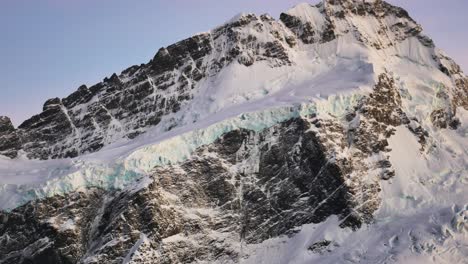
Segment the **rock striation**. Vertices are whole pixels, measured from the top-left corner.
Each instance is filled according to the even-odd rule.
[[[125,138],[132,139],[154,127],[166,131],[183,124],[182,119],[191,114],[189,105],[198,103],[193,98],[199,98],[202,86],[232,64],[240,64],[248,67],[254,64],[265,63],[270,67],[286,68],[295,64],[294,52],[303,49],[303,45],[324,44],[350,34],[364,45],[377,50],[388,48],[414,37],[427,48],[435,48],[432,40],[422,34],[422,28],[402,9],[381,1],[368,1],[326,0],[316,6],[302,4],[280,15],[279,22],[267,15],[242,14],[209,32],[196,35],[159,50],[152,60],[145,64],[131,66],[119,75],[115,74],[90,87],[83,85],[67,97],[50,99],[44,103],[43,112],[28,119],[16,129],[5,130],[1,135],[8,138],[0,147],[1,153],[12,158],[17,156],[19,150],[23,150],[28,158],[47,159],[74,157],[99,150],[104,146]],[[456,127],[455,108],[459,106],[467,109],[468,82],[457,64],[443,54],[435,54],[433,60],[445,74],[453,80],[453,86],[447,94],[449,107],[434,110],[432,118],[438,127]],[[371,32],[357,19],[365,19],[379,26],[377,32]],[[196,118],[185,122],[196,122]]]

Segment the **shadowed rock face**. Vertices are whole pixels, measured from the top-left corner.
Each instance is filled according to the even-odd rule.
[[[17,155],[17,151],[21,148],[21,146],[18,135],[16,134],[15,129],[11,121],[8,117],[0,116],[0,154],[14,159]]]
[[[312,131],[307,132],[311,125],[308,121],[301,119],[294,119],[258,134],[251,131],[234,131],[225,135],[214,144],[198,151],[196,157],[179,166],[156,171],[159,182],[164,190],[181,196],[183,205],[195,207],[213,204],[223,209],[225,215],[240,222],[238,229],[240,237],[248,243],[257,243],[271,237],[275,237],[284,233],[296,226],[311,222],[318,223],[330,215],[335,214],[346,216],[350,213],[350,205],[347,200],[347,188],[343,182],[344,173],[339,165],[328,161],[327,153],[320,141]],[[361,220],[348,218],[344,225],[359,226]],[[208,200],[193,200],[192,193],[199,193]],[[188,189],[183,184],[188,180],[194,184]],[[204,154],[216,152],[216,156]]]
[[[287,13],[280,14],[280,19],[304,44],[325,43],[333,40],[344,34],[351,32],[362,42],[376,49],[386,48],[392,46],[394,41],[403,41],[410,37],[415,37],[419,39],[423,45],[430,47],[434,46],[433,41],[429,38],[420,34],[422,30],[421,26],[412,19],[405,10],[399,7],[393,6],[383,1],[375,1],[371,2],[367,1],[341,0],[327,0],[315,5],[323,16],[324,20],[318,27],[314,25],[306,18],[301,18],[295,14]],[[371,17],[382,28],[373,36],[369,36],[362,32],[362,30],[348,20],[349,16]],[[399,22],[388,27],[384,19],[391,16],[403,19],[404,22]],[[339,23],[348,24],[348,27],[344,32],[337,29]],[[388,32],[394,33],[394,39],[389,39]]]
[[[318,223],[333,214],[343,217],[343,226],[359,227],[362,221],[359,215],[349,216],[352,209],[348,188],[344,182],[346,172],[341,165],[329,160],[330,156],[322,144],[316,132],[310,130],[312,124],[304,119],[293,119],[262,131],[236,130],[224,135],[212,144],[200,147],[190,159],[178,165],[155,168],[150,184],[143,188],[112,192],[97,190],[54,197],[30,203],[7,213],[0,213],[0,252],[2,263],[40,263],[45,260],[51,263],[76,263],[84,260],[88,263],[121,263],[131,248],[144,236],[148,242],[147,253],[155,256],[149,260],[159,263],[192,262],[195,258],[210,260],[225,258],[235,262],[239,255],[239,243],[259,243],[269,238],[292,232],[293,228],[308,223]]]
[[[328,20],[326,23],[325,29],[323,30],[315,28],[310,22],[305,22],[301,21],[301,19],[289,14],[283,13],[280,16],[280,20],[289,28],[293,31],[302,42],[306,44],[311,44],[319,42],[322,43],[330,41],[335,39],[333,28],[333,24]]]
[[[128,258],[138,263],[189,263],[199,260],[210,262],[237,262],[242,258],[241,247],[246,244],[256,244],[281,235],[294,235],[296,228],[309,223],[320,223],[333,214],[341,218],[341,227],[359,228],[363,224],[370,223],[380,203],[380,181],[393,177],[395,173],[388,158],[387,139],[394,132],[394,126],[408,125],[416,135],[424,138],[424,131],[410,122],[401,107],[401,95],[392,78],[383,73],[370,95],[362,98],[361,102],[340,121],[335,118],[321,119],[314,115],[288,120],[258,132],[244,129],[234,130],[223,135],[212,144],[201,146],[186,160],[178,164],[156,167],[148,177],[122,190],[109,191],[92,189],[31,202],[10,212],[0,212],[0,261],[7,263],[119,263]],[[139,254],[133,254],[133,249],[138,249]],[[8,125],[3,130],[12,130]]]

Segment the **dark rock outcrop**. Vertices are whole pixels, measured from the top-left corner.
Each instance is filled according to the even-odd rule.
[[[147,251],[158,252],[157,257],[149,259],[155,263],[193,262],[195,258],[209,260],[225,258],[235,261],[240,256],[235,241],[250,244],[291,232],[293,228],[304,224],[321,222],[331,215],[339,215],[343,220],[343,226],[359,227],[362,221],[358,214],[352,214],[351,195],[344,181],[348,172],[343,170],[340,164],[333,162],[318,135],[310,130],[313,125],[304,119],[296,118],[259,132],[245,130],[235,130],[224,135],[212,144],[200,147],[191,158],[181,164],[155,168],[150,185],[119,191],[90,190],[85,193],[75,193],[64,196],[57,196],[29,203],[8,213],[0,213],[0,262],[5,263],[39,263],[44,260],[53,263],[76,263],[82,261],[89,263],[121,263],[133,246],[144,237],[150,242]]]
[[[4,116],[0,116],[0,154],[8,157],[13,158],[17,157],[19,149],[21,148],[21,144],[15,128],[14,127],[11,121],[8,117]]]
[[[258,132],[240,128],[224,134],[213,143],[199,147],[189,158],[181,163],[156,167],[148,177],[123,190],[108,191],[94,189],[33,201],[10,212],[0,212],[0,260],[4,263],[36,263],[47,260],[53,263],[120,263],[125,259],[140,259],[154,263],[190,263],[196,260],[236,262],[241,258],[239,244],[255,244],[274,237],[294,234],[295,228],[310,223],[320,223],[333,214],[341,219],[341,227],[359,228],[363,223],[370,223],[380,203],[380,179],[387,180],[395,175],[387,155],[387,139],[392,133],[392,128],[409,122],[401,108],[401,98],[392,78],[383,73],[370,96],[363,98],[361,103],[340,122],[330,119],[320,119],[313,115],[301,118],[293,118]],[[319,253],[333,245],[324,243],[311,246],[310,250]],[[414,133],[420,132],[413,123]],[[375,154],[383,158],[375,160]]]
[[[15,138],[10,142],[1,142],[0,151],[9,157],[16,157],[17,149],[23,149],[28,157],[41,159],[75,157],[82,154],[96,151],[106,145],[124,137],[132,139],[144,132],[149,128],[157,125],[167,116],[179,112],[183,106],[189,103],[197,91],[197,84],[205,77],[215,75],[230,63],[238,63],[249,66],[258,61],[267,61],[272,68],[291,64],[286,48],[292,43],[291,35],[286,34],[277,21],[266,15],[259,17],[251,14],[242,16],[208,33],[199,34],[159,50],[150,63],[131,67],[125,70],[119,75],[115,74],[90,87],[83,85],[67,97],[50,99],[45,102],[43,112],[30,118],[20,125],[16,131],[8,131],[2,134],[6,139],[9,132],[8,138]],[[256,33],[265,36],[261,40],[252,34],[245,34],[245,27],[253,27]],[[165,125],[168,130],[177,125],[172,121]]]

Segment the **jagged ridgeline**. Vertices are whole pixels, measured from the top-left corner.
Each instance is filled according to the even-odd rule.
[[[0,263],[259,263],[401,263],[415,259],[458,262],[468,256],[460,246],[466,244],[468,231],[468,208],[466,204],[466,136],[468,117],[468,80],[456,63],[436,47],[406,11],[379,0],[326,0],[316,5],[301,4],[280,15],[278,21],[268,15],[241,14],[214,29],[160,49],[149,63],[129,68],[91,87],[83,86],[67,97],[47,100],[42,112],[15,128],[8,117],[0,117],[0,172],[5,178],[0,187]]]
[[[194,104],[199,104],[207,85],[213,85],[220,75],[234,74],[228,66],[233,63],[255,68],[254,64],[266,63],[270,67],[279,67],[291,70],[302,63],[295,53],[303,49],[306,44],[313,45],[330,43],[338,38],[346,38],[350,35],[370,49],[382,50],[390,48],[410,38],[415,38],[430,51],[434,49],[433,41],[421,34],[422,28],[409,17],[406,11],[381,1],[355,3],[351,1],[328,1],[313,8],[301,6],[290,12],[282,13],[279,22],[267,15],[258,16],[251,14],[241,16],[207,33],[200,34],[161,49],[149,63],[131,67],[91,87],[82,86],[75,92],[65,98],[56,98],[45,101],[42,113],[27,120],[14,130],[7,117],[2,118],[0,125],[0,153],[14,159],[22,149],[28,157],[42,159],[72,157],[99,150],[104,146],[123,138],[134,138],[151,127],[158,126],[164,131],[194,121],[207,115],[206,111],[197,113],[199,116],[187,117]],[[468,101],[466,94],[467,81],[457,65],[444,55],[435,53],[430,60],[454,81],[453,93],[446,95],[453,98],[453,104],[467,107]],[[357,21],[355,17],[368,17],[374,24],[371,32]],[[442,112],[434,113],[433,118],[439,120],[451,119],[452,114]],[[223,98],[202,101],[207,105]]]

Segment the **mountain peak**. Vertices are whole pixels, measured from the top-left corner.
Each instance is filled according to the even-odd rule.
[[[241,12],[235,15],[230,19],[226,21],[223,25],[227,24],[231,24],[239,21],[240,20],[244,20],[246,18],[252,17],[256,17],[256,14],[252,13]]]
[[[8,132],[14,130],[14,127],[12,123],[10,118],[6,116],[0,116],[0,133],[4,132]]]
[[[404,40],[410,37],[417,37],[428,46],[433,45],[430,39],[420,34],[422,30],[421,26],[414,21],[404,9],[392,5],[380,0],[368,1],[330,0],[326,0],[316,5],[305,3],[299,4],[286,12],[281,14],[280,19],[287,26],[296,33],[301,40],[306,44],[326,42],[339,37],[352,33],[357,40],[378,49],[386,48]]]
[[[241,13],[211,31],[196,35],[160,49],[149,63],[133,66],[90,87],[83,86],[65,98],[52,100],[45,103],[43,112],[28,119],[11,133],[20,138],[28,157],[41,159],[71,157],[96,151],[123,138],[132,139],[154,127],[161,133],[176,127],[194,123],[228,107],[266,97],[286,87],[287,82],[283,78],[294,79],[281,75],[285,72],[299,72],[301,83],[312,77],[304,77],[328,70],[332,72],[344,70],[338,68],[351,62],[349,79],[367,80],[375,78],[376,73],[386,72],[386,62],[396,57],[409,58],[416,63],[440,70],[449,76],[457,75],[458,95],[462,95],[466,81],[453,61],[437,52],[431,39],[423,35],[421,26],[411,19],[405,10],[380,0],[370,1],[326,0],[316,5],[302,3],[281,14],[279,22],[268,15],[257,15],[249,13]],[[302,102],[315,93],[307,91],[290,100]],[[232,76],[242,76],[246,81],[239,88]],[[352,72],[358,67],[362,72]],[[18,145],[14,145],[14,151],[18,151]],[[275,78],[282,81],[276,84]],[[321,93],[330,93],[325,89]],[[458,99],[465,104],[466,100]]]

